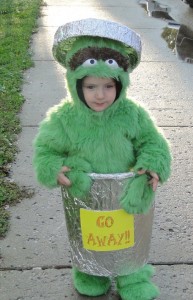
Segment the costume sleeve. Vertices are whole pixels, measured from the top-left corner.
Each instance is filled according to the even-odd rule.
[[[66,147],[69,142],[68,140],[68,136],[65,134],[63,126],[61,122],[56,113],[53,113],[50,117],[46,118],[40,125],[39,131],[35,139],[33,144],[34,150],[33,164],[38,182],[50,188],[57,187],[57,175],[62,166],[65,164],[65,151]]]
[[[133,170],[138,171],[139,169],[143,169],[155,172],[159,175],[160,182],[164,182],[168,179],[170,175],[171,163],[171,155],[170,148],[168,142],[164,136],[160,129],[158,129],[153,121],[147,111],[146,111],[141,107],[139,107],[138,122],[138,129],[136,135],[136,137],[133,142],[134,148],[136,155],[136,163]]]

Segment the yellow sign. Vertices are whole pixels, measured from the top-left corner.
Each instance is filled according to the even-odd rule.
[[[123,209],[118,210],[108,211],[98,211],[88,210],[81,208],[80,211],[81,226],[82,234],[83,246],[85,249],[99,251],[110,251],[124,249],[134,246],[134,216],[127,213]]]

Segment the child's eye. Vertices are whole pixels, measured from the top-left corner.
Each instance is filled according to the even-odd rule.
[[[87,89],[92,90],[96,87],[93,85],[88,85],[84,87]]]
[[[113,59],[107,59],[105,62],[106,64],[112,67],[116,67],[115,68],[119,67],[117,62]]]
[[[115,84],[110,84],[105,87],[108,89],[116,87],[115,86]]]
[[[91,59],[88,59],[81,65],[86,66],[92,66],[97,64],[97,60],[93,58],[89,58]]]

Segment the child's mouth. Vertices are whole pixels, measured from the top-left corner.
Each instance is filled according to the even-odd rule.
[[[102,106],[106,103],[96,103],[94,104],[98,106]]]

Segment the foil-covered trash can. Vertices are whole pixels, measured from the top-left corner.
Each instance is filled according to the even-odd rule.
[[[154,210],[153,206],[147,214],[142,214],[130,215],[120,208],[119,201],[120,196],[129,177],[133,177],[134,173],[102,174],[93,173],[88,175],[92,177],[92,185],[89,194],[84,198],[79,199],[71,196],[66,188],[62,186],[62,194],[67,228],[71,251],[72,264],[81,271],[91,275],[106,276],[113,276],[113,277],[130,274],[147,263],[152,232]]]

